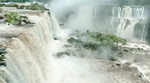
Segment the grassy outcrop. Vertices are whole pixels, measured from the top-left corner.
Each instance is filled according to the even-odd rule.
[[[18,5],[19,4],[11,3],[10,4],[6,4],[3,6],[8,7],[16,7],[17,9]]]
[[[100,43],[104,45],[115,44],[121,43],[122,44],[126,44],[126,40],[122,38],[118,37],[114,35],[111,35],[98,32],[87,32],[80,35],[82,36],[89,37],[91,39],[96,42]]]
[[[16,25],[20,25],[22,21],[21,18],[21,16],[16,12],[7,12],[3,15],[5,16],[5,21],[8,23]]]
[[[26,9],[35,10],[45,10],[47,9],[43,6],[45,5],[41,5],[37,3],[36,3],[26,6]]]
[[[22,23],[27,24],[33,24],[33,23],[29,21],[29,20],[26,16],[22,16],[20,15],[16,12],[7,12],[2,16],[1,17],[3,20],[4,18],[6,22],[10,24],[17,25],[21,25]]]
[[[77,46],[77,45],[80,46],[80,45],[87,49],[96,50],[100,47],[105,46],[111,46],[113,50],[116,50],[116,47],[118,43],[125,44],[126,44],[126,40],[122,38],[118,37],[114,35],[111,35],[98,32],[88,32],[84,33],[78,33],[74,35],[77,35],[77,37],[75,38],[72,37],[67,40],[70,44],[73,44]]]
[[[35,10],[49,10],[46,8],[45,7],[43,4],[33,3],[29,5],[20,5],[13,3],[9,3],[11,4],[0,4],[0,7],[16,7],[18,9],[22,9]]]
[[[0,4],[0,8],[1,7],[5,6],[5,4]]]
[[[92,55],[97,58],[98,58],[102,57],[99,55],[104,55],[109,58],[108,59],[112,61],[116,60],[115,56],[116,57],[122,57],[123,55],[122,51],[119,48],[118,44],[126,44],[126,40],[122,38],[118,37],[114,35],[106,34],[98,32],[92,32],[86,31],[88,32],[77,32],[71,35],[71,37],[67,40],[69,44],[66,48],[66,45],[64,46],[67,50],[66,51],[57,53],[57,54],[55,55],[59,57],[64,55],[71,56],[69,55],[77,56],[75,55],[79,56],[78,55],[82,57],[87,56],[86,53],[86,52],[89,53],[94,53],[94,56],[93,54],[89,54]],[[107,51],[108,50],[110,51]]]

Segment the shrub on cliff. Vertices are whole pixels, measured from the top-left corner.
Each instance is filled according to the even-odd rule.
[[[9,23],[14,24],[16,25],[21,24],[22,20],[21,22],[21,16],[16,12],[6,12],[4,16],[5,16],[5,21]]]
[[[19,15],[17,12],[7,12],[4,14],[5,15],[1,17],[4,18],[6,22],[12,24],[17,25],[21,25],[21,23],[28,24],[33,24],[33,22],[29,21],[28,17]]]
[[[26,6],[26,9],[35,10],[44,10],[47,9],[43,6],[45,5],[41,5],[37,3],[36,3],[34,4],[33,4]]]
[[[8,7],[16,7],[17,9],[18,5],[19,4],[9,3],[11,4],[6,4],[3,6]]]
[[[0,8],[1,7],[5,6],[5,4],[0,4]]]

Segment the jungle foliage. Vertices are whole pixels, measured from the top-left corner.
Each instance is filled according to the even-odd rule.
[[[11,24],[17,24],[15,25],[21,24],[22,20],[21,21],[21,16],[16,12],[6,12],[4,16],[5,17],[5,21]]]
[[[0,7],[16,7],[18,9],[24,9],[25,8],[31,10],[49,10],[47,9],[46,9],[44,5],[36,3],[32,3],[32,4],[25,6],[27,5],[19,5],[15,3],[11,3],[9,4],[0,4]]]
[[[41,5],[37,3],[36,3],[26,6],[26,9],[35,10],[45,10],[47,9],[43,6],[45,5]]]
[[[116,56],[117,57],[122,57],[123,55],[122,51],[119,49],[118,44],[126,44],[126,40],[122,38],[118,37],[114,35],[107,34],[98,32],[92,32],[88,31],[86,32],[77,32],[71,35],[71,37],[67,40],[69,44],[70,45],[64,45],[64,47],[68,49],[68,50],[61,52],[59,52],[55,55],[59,57],[60,57],[64,55],[68,55],[67,56],[71,55],[75,55],[79,53],[82,57],[86,56],[85,53],[81,52],[81,50],[87,52],[98,54],[98,55],[92,55],[97,58],[101,57],[99,55],[102,54],[103,54],[103,52],[107,49],[111,50],[111,51],[105,54],[109,59],[110,60],[114,61]],[[73,49],[75,49],[75,52],[77,53],[74,53]],[[114,56],[115,54],[115,57]]]
[[[28,17],[19,15],[17,12],[5,12],[4,16],[1,16],[2,19],[5,19],[6,22],[10,24],[19,25],[21,25],[21,23],[28,24],[33,24],[33,23],[29,21]]]

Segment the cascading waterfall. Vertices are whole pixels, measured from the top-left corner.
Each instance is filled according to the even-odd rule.
[[[131,41],[137,41],[146,42],[146,38],[147,34],[148,26],[145,19],[146,16],[145,13],[148,10],[145,10],[145,7],[141,6],[125,6],[121,7],[116,5],[95,5],[97,6],[89,5],[84,5],[79,8],[77,13],[74,15],[72,17],[71,15],[67,24],[67,26],[71,27],[74,26],[73,29],[77,29],[80,28],[80,30],[85,29],[85,28],[92,31],[97,31],[114,34],[124,38]],[[95,28],[90,28],[93,27]],[[140,27],[139,25],[140,23]]]
[[[147,41],[146,40],[146,39],[148,27],[147,25],[144,25],[142,32],[141,42]]]
[[[6,47],[6,51],[8,52],[6,61],[7,65],[7,69],[5,68],[3,69],[4,73],[0,72],[0,75],[4,75],[2,79],[0,77],[0,82],[5,83],[84,83],[88,81],[88,83],[100,83],[102,78],[102,77],[91,69],[90,66],[79,58],[75,57],[66,57],[59,59],[51,55],[54,53],[62,50],[61,46],[64,45],[63,42],[60,42],[56,40],[53,40],[53,35],[57,35],[57,32],[60,32],[59,27],[54,15],[51,14],[50,18],[46,11],[45,13],[34,13],[26,14],[27,17],[35,23],[34,26],[21,26],[15,29],[14,26],[9,26],[14,28],[9,28],[3,27],[7,30],[6,34],[8,34],[7,32],[13,32],[11,31],[12,29],[14,33],[10,33],[18,35],[10,39],[10,41],[7,45]],[[18,31],[18,34],[15,33]],[[0,70],[2,71],[2,67]]]
[[[50,83],[49,78],[50,72],[49,74],[50,68],[49,55],[48,55],[50,43],[53,41],[53,35],[57,35],[57,34],[59,31],[59,27],[57,22],[53,14],[51,12],[51,16],[48,15],[46,11],[45,13],[33,13],[25,14],[27,17],[35,23],[33,26],[24,26],[17,28],[12,28],[2,27],[7,30],[2,31],[7,34],[6,35],[10,33],[10,35],[14,34],[18,35],[10,39],[12,41],[8,43],[6,49],[8,53],[7,56],[7,60],[6,60],[8,71],[7,69],[3,70],[6,72],[7,78],[4,77],[3,79],[8,83]],[[15,26],[11,26],[9,27],[13,27]],[[2,28],[1,30],[3,30]]]
[[[89,49],[85,49],[81,47],[81,49],[73,49],[74,46],[70,46],[66,40],[60,37],[67,33],[60,29],[56,19],[52,13],[50,14],[46,11],[42,11],[44,12],[22,14],[27,16],[27,17],[36,24],[18,26],[14,25],[9,26],[4,24],[7,27],[0,28],[0,36],[5,37],[8,42],[6,48],[7,53],[6,58],[7,67],[0,67],[0,83],[109,83],[111,82],[116,83],[120,83],[135,82],[136,78],[139,83],[145,82],[140,78],[138,72],[136,68],[132,68],[128,65],[131,63],[120,63],[119,57],[117,61],[111,61],[104,58],[100,59],[99,58],[95,59],[92,55],[104,56],[104,57],[108,54],[112,56],[112,50],[108,48],[101,50],[95,50],[98,51],[103,51],[103,53],[98,53],[94,51],[90,51]],[[108,7],[107,5],[98,11],[99,6],[103,6],[105,5],[93,6],[89,5],[81,6],[75,18],[70,18],[70,26],[80,28],[81,31],[86,29],[93,30],[92,26],[93,27],[97,28],[96,23],[100,23],[107,26],[97,26],[103,28],[108,27],[105,29],[98,29],[103,30],[109,33],[117,34],[119,36],[123,37],[127,39],[132,39],[137,38],[141,41],[145,41],[146,36],[148,28],[147,24],[143,23],[144,13],[144,7],[136,6],[128,6],[120,7],[112,5]],[[62,55],[58,58],[56,53],[61,52],[67,49],[68,52],[68,48],[64,46],[68,46],[76,52],[70,53],[71,56]],[[83,52],[87,57],[78,57],[78,55],[82,55]],[[122,48],[121,50],[128,51],[128,50]],[[77,52],[75,51],[81,51],[81,54]],[[105,23],[109,20],[110,22]],[[102,32],[97,30],[95,31]],[[120,55],[123,52],[119,53]],[[138,46],[136,50],[137,52]],[[148,49],[149,47],[145,48]],[[105,18],[108,17],[108,19]]]
[[[90,6],[86,6],[86,5],[79,8],[79,11],[76,17],[68,21],[72,23],[68,23],[73,25],[70,26],[81,27],[86,27],[86,29],[97,31],[101,31],[102,32],[114,34],[124,38],[131,41],[140,41],[145,42],[146,40],[147,32],[148,28],[147,23],[143,22],[145,21],[146,14],[145,16],[145,7],[139,6],[124,6],[122,7],[114,5],[104,5]],[[95,27],[91,29],[90,27]],[[140,26],[138,25],[139,23],[140,25]],[[140,35],[140,36],[137,35],[141,34]],[[108,19],[105,19],[106,18]],[[140,32],[141,31],[143,32]]]
[[[52,36],[50,28],[51,27],[49,23],[50,22],[53,20],[46,20],[50,17],[46,14],[28,14],[27,16],[35,22],[37,24],[32,27],[25,28],[21,34],[16,38],[12,38],[12,42],[9,43],[6,50],[7,50],[8,54],[7,59],[6,61],[8,65],[8,69],[13,76],[13,78],[11,79],[16,80],[9,83],[48,83],[48,78],[49,64],[48,64],[49,62],[47,54],[47,48],[49,44],[52,40]]]
[[[141,20],[144,20],[144,7],[138,6],[125,6],[123,7],[113,7],[112,11],[113,15],[111,23],[110,30],[115,29],[114,27],[118,27],[116,28],[116,32],[111,32],[117,35],[132,41],[132,39],[134,39],[133,41],[137,39],[135,36],[135,34],[141,34],[141,36],[142,37],[138,38],[138,40],[143,41],[145,41],[148,26],[147,28],[145,23],[141,24],[143,26],[138,27],[140,26],[135,26],[139,23],[140,23]],[[141,33],[137,33],[136,29],[135,31],[136,28],[142,28],[139,30],[143,31]],[[116,21],[117,21],[119,20],[119,21],[117,24]],[[117,14],[116,12],[117,9]]]
[[[80,27],[80,30],[84,30],[86,28],[91,29],[93,25],[94,20],[93,15],[94,15],[93,12],[93,8],[94,10],[93,6],[89,5],[85,5],[87,6],[81,6],[78,11],[78,12],[74,17],[73,15],[73,19],[71,16],[67,25],[67,26],[71,27],[69,26],[73,26],[74,29],[79,29]]]

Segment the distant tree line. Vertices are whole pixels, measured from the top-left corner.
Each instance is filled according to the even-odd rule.
[[[122,5],[150,5],[150,0],[117,0],[118,3]]]
[[[34,1],[43,2],[47,2],[52,0],[0,0],[0,2],[30,2]]]

